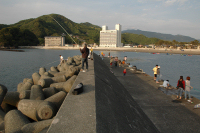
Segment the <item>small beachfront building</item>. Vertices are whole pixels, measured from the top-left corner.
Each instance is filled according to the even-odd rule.
[[[44,37],[45,39],[45,47],[52,46],[65,46],[65,37],[61,36],[48,36]]]
[[[121,26],[120,24],[116,24],[115,26],[115,30],[108,30],[108,27],[106,25],[102,26],[102,31],[100,31],[100,40],[99,47],[123,47],[123,43],[121,43]]]

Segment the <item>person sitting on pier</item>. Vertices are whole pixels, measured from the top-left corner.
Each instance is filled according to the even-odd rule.
[[[126,64],[124,59],[122,62],[123,67],[124,65],[125,64]]]
[[[178,98],[181,99],[182,97],[182,93],[184,89],[185,91],[185,81],[183,80],[183,76],[180,76],[180,80],[179,78],[177,85],[178,91],[177,100]]]
[[[163,88],[164,86],[167,90],[168,89],[170,85],[169,84],[169,80],[165,80],[163,83]]]
[[[121,60],[118,60],[119,67],[121,67],[122,63]]]
[[[89,49],[87,48],[87,44],[85,44],[84,49],[83,47],[82,51],[80,47],[80,51],[82,54],[82,70],[80,71],[85,72],[89,69],[88,68],[88,61]],[[86,62],[86,71],[84,69],[84,62]]]

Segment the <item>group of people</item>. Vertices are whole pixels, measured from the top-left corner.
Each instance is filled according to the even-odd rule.
[[[190,79],[189,75],[187,78],[186,76],[186,81],[184,81],[183,76],[180,76],[180,78],[177,83],[178,94],[177,95],[177,99],[182,99],[182,94],[184,90],[185,94],[185,100],[187,100],[187,93],[188,95],[188,102],[191,102],[191,97],[190,92],[193,87],[190,85]],[[157,82],[155,83],[159,83],[158,81],[158,77],[160,77],[160,66],[156,65],[153,69],[154,73],[154,80]],[[169,81],[170,80],[165,80],[163,83],[163,87],[168,88],[170,86]]]
[[[189,100],[187,101],[191,102],[191,97],[190,92],[192,88],[193,90],[193,88],[190,84],[190,77],[188,76],[186,77],[186,81],[184,81],[183,76],[180,76],[180,78],[177,83],[178,94],[177,95],[177,99],[180,98],[178,99],[182,99],[182,94],[184,90],[185,92],[185,100],[187,100],[187,94],[188,92],[188,96]]]
[[[113,58],[115,57],[111,57],[110,60],[110,67],[111,69],[114,61],[114,65],[115,67],[119,66],[120,67],[124,65],[125,64],[126,64],[125,60],[122,61],[118,59],[118,57]],[[126,73],[126,69],[123,70],[123,74],[125,77]]]
[[[114,61],[114,65],[115,67],[119,66],[120,67],[126,64],[125,60],[122,61],[118,59],[118,57],[113,58],[115,57],[111,57],[110,60],[110,68],[112,68],[112,65]]]

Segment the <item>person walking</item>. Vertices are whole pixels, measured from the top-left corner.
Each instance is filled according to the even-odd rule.
[[[185,81],[183,80],[183,76],[180,76],[180,80],[179,78],[177,85],[178,91],[177,100],[178,98],[181,99],[182,98],[182,94],[185,89]]]
[[[88,50],[87,45],[86,43],[83,49],[80,48],[80,52],[82,53],[82,67],[81,71],[84,72],[86,72],[88,70],[88,62],[89,48]],[[84,63],[86,63],[86,71],[84,69]]]
[[[157,82],[155,83],[159,83],[160,82],[156,81],[157,77],[157,73],[158,65],[155,65],[157,66],[153,68],[154,74],[154,80]]]
[[[189,76],[187,77],[185,83],[186,81],[185,92],[185,100],[187,100],[187,92],[188,94],[189,99],[188,102],[191,102],[190,90],[194,88],[191,86],[190,85],[190,77]]]

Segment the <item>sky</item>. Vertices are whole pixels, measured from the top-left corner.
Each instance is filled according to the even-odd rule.
[[[0,0],[0,24],[13,24],[26,19],[39,17],[43,15],[53,14],[58,14],[62,15],[76,23],[88,22],[92,24],[100,26],[107,25],[109,30],[115,29],[115,24],[122,24],[122,30],[133,29],[137,29],[145,31],[157,32],[166,34],[190,36],[196,39],[200,39],[200,0]]]

